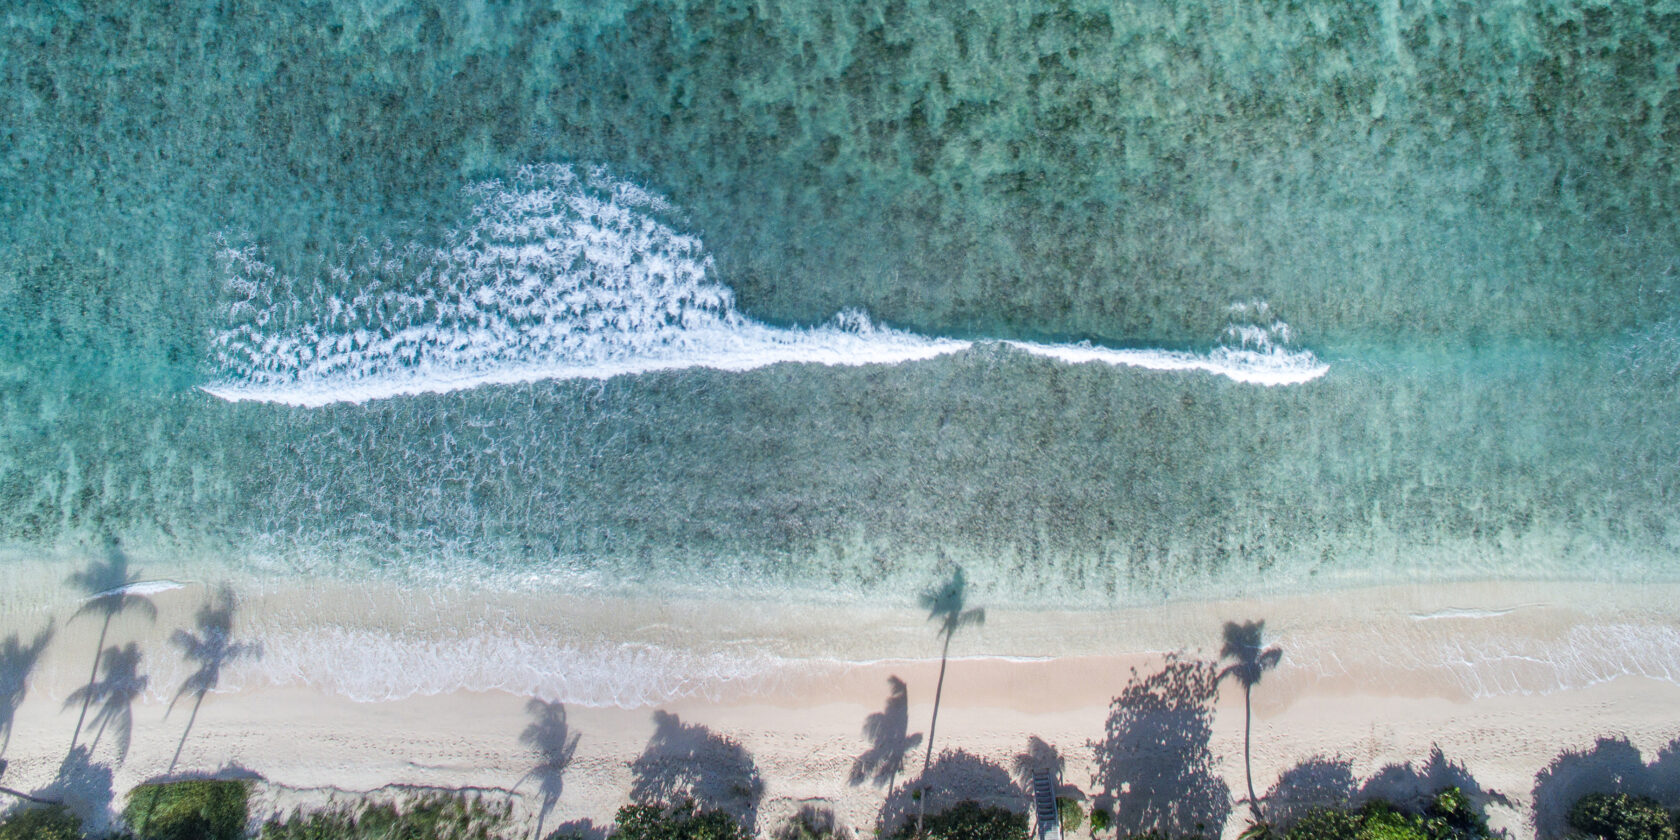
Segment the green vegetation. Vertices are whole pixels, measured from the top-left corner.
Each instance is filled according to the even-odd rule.
[[[61,804],[42,807],[33,807],[15,811],[0,822],[0,840],[80,840],[82,836],[82,821]]]
[[[339,804],[319,811],[297,812],[282,820],[270,821],[261,828],[260,840],[507,840],[520,835],[512,825],[509,805],[486,802],[477,797],[451,792],[414,795],[399,802]]]
[[[922,834],[923,840],[1027,840],[1028,834],[1027,816],[996,806],[983,806],[971,799],[959,803],[938,814],[929,815],[925,818]],[[907,822],[891,836],[897,840],[906,840],[916,835],[914,824]]]
[[[807,806],[789,820],[773,835],[776,840],[852,840],[852,833],[847,829],[836,824],[832,811]]]
[[[123,817],[139,840],[239,840],[244,837],[247,814],[248,784],[240,781],[195,780],[139,786],[130,793]]]
[[[1594,793],[1583,797],[1574,804],[1567,816],[1568,824],[1576,830],[1603,840],[1676,840],[1675,819],[1657,802],[1647,797],[1618,793],[1614,794]]]
[[[612,835],[616,840],[751,840],[751,834],[724,812],[699,810],[692,800],[687,800],[680,805],[670,808],[646,804],[626,805],[618,810],[615,820],[615,829]]]
[[[1058,815],[1063,831],[1068,832],[1076,831],[1083,826],[1085,815],[1082,806],[1073,798],[1059,795],[1056,800]]]
[[[1425,810],[1424,817],[1425,832],[1431,838],[1442,840],[1483,840],[1493,835],[1486,817],[1470,800],[1459,787],[1453,786],[1439,791]]]
[[[1488,840],[1492,835],[1485,818],[1458,787],[1448,787],[1437,793],[1421,814],[1405,813],[1388,802],[1372,801],[1357,809],[1314,809],[1283,833],[1289,840]],[[1256,823],[1244,832],[1244,837],[1276,836],[1276,829],[1265,823]]]
[[[1093,808],[1090,814],[1091,832],[1107,831],[1113,822],[1108,809],[1100,808]]]

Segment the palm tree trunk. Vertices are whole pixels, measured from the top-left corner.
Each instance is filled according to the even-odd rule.
[[[108,612],[96,647],[96,654],[88,685],[88,691],[84,698],[84,702],[73,735],[71,750],[75,749],[90,705],[93,692],[93,687],[97,679],[97,672],[103,651],[103,645],[113,616]]]
[[[205,694],[202,690],[197,695],[193,709],[176,751],[166,772],[173,772],[180,756],[186,740],[194,724]]]
[[[947,632],[942,652],[940,673],[936,686],[936,694],[927,742],[927,748],[924,760],[923,778],[924,783],[921,797],[919,801],[916,836],[921,837],[925,812],[927,787],[925,783],[927,771],[930,765],[944,678],[948,661],[948,653],[952,634]]]
[[[1252,817],[1257,822],[1263,818],[1252,780],[1251,747],[1252,713],[1251,700],[1251,685],[1245,683],[1245,740],[1244,744],[1245,772],[1249,802]]]

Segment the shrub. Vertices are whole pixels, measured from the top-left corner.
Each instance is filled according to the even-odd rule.
[[[1090,814],[1091,829],[1093,832],[1102,831],[1109,829],[1112,823],[1111,815],[1107,809],[1098,807],[1100,808],[1093,808]]]
[[[1425,832],[1431,840],[1488,840],[1492,835],[1485,815],[1474,806],[1460,788],[1453,786],[1444,789],[1437,793],[1425,810],[1424,819]]]
[[[930,840],[1027,840],[1028,834],[1027,816],[996,806],[983,806],[972,800],[965,800],[940,813],[927,816],[924,821],[924,836]],[[907,820],[892,836],[901,840],[906,840],[914,835],[916,826],[914,820]]]
[[[1071,797],[1059,796],[1056,800],[1059,821],[1064,832],[1077,831],[1084,823],[1084,812],[1082,806]]]
[[[1491,833],[1485,817],[1458,787],[1447,787],[1434,796],[1421,816],[1402,812],[1389,803],[1378,800],[1369,802],[1356,811],[1343,808],[1317,808],[1302,816],[1284,835],[1289,840],[1489,840]]]
[[[433,792],[413,795],[394,803],[361,802],[341,804],[310,812],[296,812],[282,820],[271,820],[262,827],[261,840],[493,840],[513,837],[509,806],[483,802],[480,798],[452,792]]]
[[[852,840],[852,833],[846,828],[836,824],[833,813],[828,810],[806,806],[784,824],[773,836],[777,840]]]
[[[241,840],[244,836],[247,814],[248,784],[240,781],[194,780],[143,785],[131,791],[122,817],[139,840]]]
[[[1358,840],[1428,840],[1421,818],[1402,813],[1386,802],[1374,801],[1361,808]]]
[[[1358,840],[1362,820],[1360,814],[1341,809],[1316,808],[1310,811],[1296,822],[1286,833],[1287,840]]]
[[[30,807],[15,811],[0,822],[0,840],[82,840],[82,820],[62,805],[51,805],[43,807]]]
[[[1669,814],[1655,800],[1642,796],[1597,793],[1584,796],[1573,805],[1567,815],[1569,825],[1579,831],[1607,840],[1676,840],[1676,833]]]
[[[687,800],[679,806],[671,808],[643,804],[622,806],[618,811],[615,820],[614,840],[751,840],[751,835],[727,814],[717,811],[699,811],[692,800]]]

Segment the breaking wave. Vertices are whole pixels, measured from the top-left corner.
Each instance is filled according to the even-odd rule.
[[[783,328],[758,322],[737,311],[731,290],[711,279],[713,261],[699,239],[672,226],[675,210],[666,200],[598,168],[552,164],[526,166],[509,178],[469,187],[472,217],[438,245],[353,242],[349,257],[310,278],[290,276],[273,266],[255,246],[226,246],[219,255],[229,293],[228,323],[211,338],[215,377],[203,389],[219,398],[311,406],[551,379],[599,378],[696,367],[743,371],[786,361],[836,365],[897,364],[963,351],[976,342],[920,335],[876,325],[862,311],[846,310],[824,325]],[[1235,305],[1225,343],[1208,353],[1006,341],[1023,351],[1072,363],[1092,362],[1174,371],[1206,371],[1248,384],[1281,385],[1311,381],[1328,371],[1310,352],[1288,349],[1289,330],[1259,303]]]

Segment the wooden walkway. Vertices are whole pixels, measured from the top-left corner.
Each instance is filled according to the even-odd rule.
[[[1056,779],[1047,769],[1037,769],[1033,775],[1033,787],[1035,810],[1036,840],[1062,840],[1062,836],[1056,799]]]

